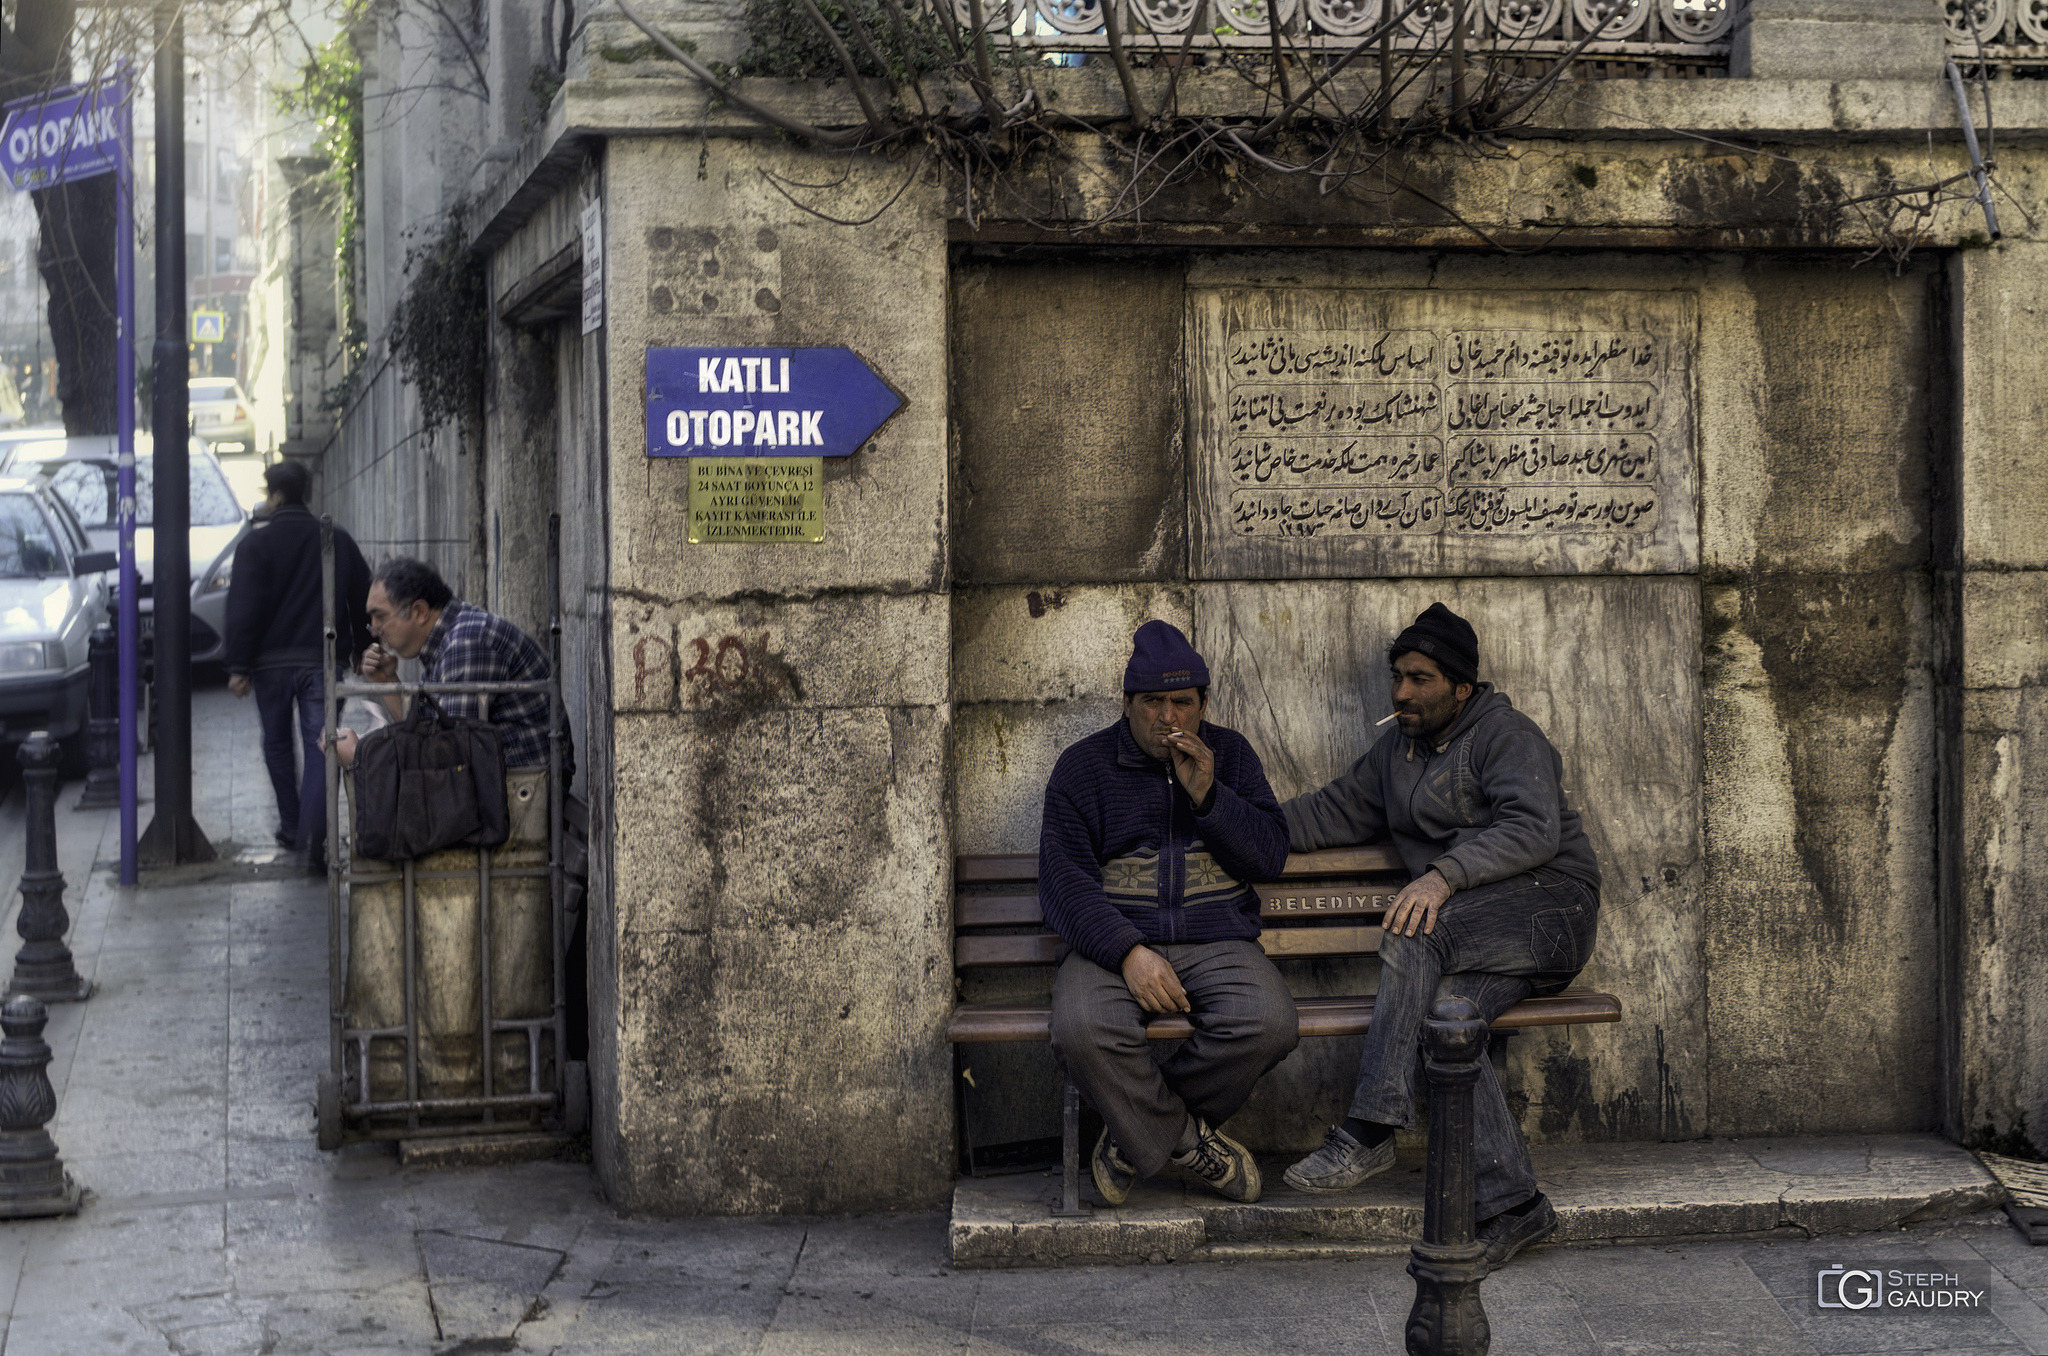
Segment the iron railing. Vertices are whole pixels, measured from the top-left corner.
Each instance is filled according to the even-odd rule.
[[[1389,46],[1408,58],[1449,52],[1456,12],[1465,11],[1467,54],[1481,59],[1551,61],[1574,50],[1596,28],[1599,37],[1584,48],[1573,68],[1583,76],[1726,76],[1731,36],[1747,0],[1427,0],[1411,8],[1407,0],[1107,0],[1115,4],[1126,51],[1137,60],[1250,57],[1270,52],[1275,44],[1268,23],[1276,13],[1288,56],[1349,53],[1388,16],[1401,14]],[[981,0],[979,10],[996,43],[1051,53],[1107,53],[1109,41],[1101,0]],[[937,0],[951,4],[958,24],[972,31],[974,0]],[[2048,0],[2022,0],[2047,8]]]
[[[1987,74],[1995,78],[2048,78],[2048,0],[1943,0],[1941,11],[1950,52],[1957,65],[1968,75]]]

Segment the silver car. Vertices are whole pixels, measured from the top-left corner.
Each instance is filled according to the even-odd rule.
[[[116,563],[113,553],[94,549],[82,527],[59,500],[36,480],[0,477],[0,740],[12,746],[38,728],[63,741],[67,772],[82,772],[89,689],[88,644],[92,631],[109,617],[110,590],[107,573]]]
[[[196,436],[189,441],[189,530],[192,663],[217,662],[224,654],[226,600],[235,547],[249,529],[249,519],[212,454]],[[32,479],[50,488],[82,523],[96,550],[118,550],[116,438],[99,435],[19,442],[9,452],[6,466],[0,472]],[[138,510],[136,549],[145,635],[153,612],[154,562],[152,442],[148,434],[136,433]]]
[[[249,398],[235,379],[220,377],[194,377],[187,382],[191,426],[194,433],[209,444],[237,444],[218,450],[255,452],[255,433]]]

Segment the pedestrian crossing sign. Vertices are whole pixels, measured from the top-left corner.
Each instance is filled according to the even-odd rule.
[[[191,342],[197,344],[215,344],[224,342],[226,316],[223,311],[212,309],[196,309],[191,312]]]

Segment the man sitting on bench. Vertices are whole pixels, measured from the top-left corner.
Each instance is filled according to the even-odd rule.
[[[1286,1057],[1299,1041],[1296,1007],[1280,975],[1259,946],[1259,899],[1246,882],[1275,879],[1287,857],[1287,830],[1255,752],[1239,733],[1203,723],[1209,680],[1206,664],[1177,628],[1156,619],[1139,628],[1124,679],[1125,718],[1064,750],[1047,785],[1041,831],[1039,889],[1044,918],[1066,945],[1054,981],[1050,1034],[1058,1060],[1107,1123],[1090,1163],[1097,1190],[1111,1206],[1125,1202],[1133,1183],[1173,1162],[1234,1201],[1257,1201],[1262,1181],[1251,1153],[1215,1128],[1238,1110],[1260,1077]],[[1145,1013],[1186,1012],[1196,1033],[1161,1065],[1148,1050]]]
[[[1306,1192],[1346,1191],[1393,1164],[1395,1130],[1413,1125],[1413,1080],[1424,1019],[1439,996],[1468,997],[1489,1023],[1525,997],[1562,991],[1588,960],[1594,943],[1601,880],[1594,852],[1562,790],[1562,759],[1540,729],[1489,684],[1478,682],[1478,640],[1470,624],[1435,602],[1388,646],[1398,727],[1382,736],[1341,778],[1284,806],[1294,851],[1392,842],[1412,878],[1384,919],[1381,980],[1348,1118],[1327,1132],[1323,1146],[1285,1172],[1287,1183]],[[1475,1216],[1489,1271],[1556,1227],[1555,1212],[1537,1187],[1525,1139],[1510,1113],[1490,1061],[1482,1060],[1474,1098]]]

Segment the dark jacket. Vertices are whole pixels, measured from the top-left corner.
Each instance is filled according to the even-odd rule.
[[[1123,719],[1063,751],[1047,786],[1041,830],[1039,896],[1046,921],[1068,944],[1105,968],[1116,970],[1130,950],[1143,942],[1186,943],[1258,938],[1260,931],[1258,898],[1246,883],[1276,879],[1287,858],[1287,829],[1254,750],[1237,732],[1203,723],[1197,735],[1215,754],[1215,785],[1201,814],[1165,764],[1143,753]]]
[[[1545,864],[1600,889],[1600,871],[1592,848],[1562,789],[1562,759],[1538,726],[1487,683],[1480,683],[1451,727],[1426,744],[1389,729],[1348,771],[1318,791],[1292,799],[1283,808],[1295,851],[1392,841],[1412,879],[1435,866],[1455,890],[1504,880]]]
[[[236,548],[227,603],[224,665],[231,674],[246,674],[263,668],[311,668],[320,666],[323,623],[320,593],[322,569],[319,521],[306,506],[286,504],[274,512],[266,523],[252,530]],[[366,604],[371,571],[348,532],[334,528],[336,631],[349,659],[359,655],[370,645]]]

